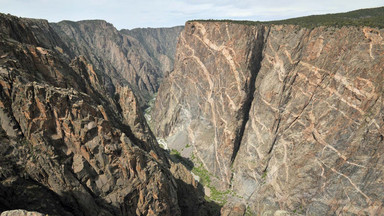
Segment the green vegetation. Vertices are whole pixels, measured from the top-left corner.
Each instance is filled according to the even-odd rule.
[[[179,153],[176,149],[172,149],[170,153],[172,155],[178,156],[181,157],[180,151]]]
[[[305,211],[303,206],[301,205],[300,204],[299,209],[296,209],[292,211],[295,215],[296,213],[302,215],[300,214],[305,214]]]
[[[232,23],[246,25],[256,25],[261,24],[264,22],[256,21],[239,20],[231,20],[227,19],[219,20],[212,19],[209,19],[205,20],[191,20],[186,22],[217,22]]]
[[[254,214],[251,210],[249,206],[247,206],[245,214],[245,216],[253,216]]]
[[[167,142],[166,140],[162,138],[158,138],[157,141],[160,147],[163,149],[167,150],[168,149]]]
[[[267,171],[264,171],[261,177],[262,179],[266,179],[267,175]]]
[[[320,26],[331,26],[335,27],[350,26],[369,26],[373,27],[384,28],[384,6],[379,8],[364,9],[343,13],[331,14],[319,15],[315,15],[303,17],[284,20],[267,22],[273,24],[292,24],[301,26],[309,28]]]
[[[200,183],[203,185],[210,185],[211,183],[210,175],[208,171],[208,170],[205,169],[201,163],[198,167],[196,166],[193,167],[192,172],[198,176],[200,177]]]
[[[230,195],[232,192],[230,190],[222,191],[218,191],[215,187],[211,186],[209,187],[211,191],[211,196],[207,198],[209,199],[207,200],[211,200],[216,202],[220,205],[224,205],[226,203],[227,199],[227,195]]]
[[[153,125],[152,118],[151,114],[152,116],[152,109],[155,103],[156,97],[157,97],[157,93],[156,93],[152,95],[148,101],[147,108],[144,109],[144,116],[151,130],[153,130]]]
[[[184,161],[184,159],[181,155],[180,152],[179,152],[175,149],[171,149],[170,154],[172,156],[178,161],[180,162]]]
[[[264,22],[254,21],[247,21],[225,20],[194,20],[192,21],[207,22],[228,22],[247,25],[270,24],[280,24],[278,25],[287,24],[298,25],[307,28],[312,28],[320,26],[330,26],[334,27],[351,26],[367,26],[380,28],[384,28],[384,7],[375,8],[363,9],[342,13],[319,15],[314,15],[302,17],[283,20],[271,21]]]
[[[202,163],[201,163],[197,166],[193,167],[192,172],[196,175],[200,177],[200,183],[204,186],[210,189],[210,196],[205,196],[206,201],[213,201],[217,203],[222,206],[226,203],[227,197],[230,195],[234,195],[232,191],[231,190],[221,191],[217,190],[212,184],[211,179],[213,176],[209,172],[209,171],[204,168]]]

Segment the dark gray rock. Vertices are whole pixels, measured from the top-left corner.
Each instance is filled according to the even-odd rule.
[[[103,78],[103,82],[107,89],[112,93],[116,90],[119,95],[118,88],[113,88],[120,85],[124,86],[128,85],[132,88],[139,100],[140,105],[144,107],[154,93],[156,93],[163,75],[171,70],[173,63],[173,57],[177,41],[178,35],[182,28],[146,29],[137,29],[130,31],[126,30],[118,31],[113,25],[102,20],[88,20],[76,22],[66,21],[50,24],[76,56],[82,55],[86,57],[96,70],[102,71],[109,76],[111,80]]]
[[[108,88],[102,80],[111,79],[108,74],[98,69],[84,56],[76,56],[65,44],[46,21],[20,18],[0,14],[0,21],[0,60],[0,116],[1,122],[0,181],[0,210],[21,209],[31,210],[54,215],[181,215],[178,203],[176,182],[170,171],[167,157],[158,146],[156,141],[145,121],[136,98],[129,86],[115,84],[114,89],[120,94],[120,98],[110,97]]]
[[[124,29],[120,31],[123,34],[128,35],[138,40],[148,53],[151,58],[153,59],[155,64],[161,69],[162,75],[161,77],[163,77],[170,73],[173,69],[174,63],[174,58],[176,51],[176,46],[178,41],[179,33],[185,28],[182,26],[176,26],[178,27],[164,28],[138,28],[130,30]]]

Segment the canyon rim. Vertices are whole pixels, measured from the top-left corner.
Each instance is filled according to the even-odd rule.
[[[5,215],[47,214],[52,215],[383,215],[384,186],[384,99],[384,53],[383,26],[384,8],[373,8],[346,13],[307,17],[273,22],[260,22],[221,20],[192,20],[179,27],[118,30],[111,24],[103,20],[65,21],[54,23],[39,19],[32,19],[0,14],[0,210]]]

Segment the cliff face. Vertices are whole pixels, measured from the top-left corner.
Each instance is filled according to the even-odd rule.
[[[0,135],[0,211],[21,208],[56,215],[180,215],[180,209],[178,205],[177,184],[169,169],[168,158],[158,146],[144,119],[137,101],[131,89],[123,84],[111,82],[107,85],[105,83],[112,80],[108,73],[102,71],[84,56],[78,56],[65,44],[70,44],[59,36],[46,20],[23,19],[0,14]]]
[[[383,143],[383,107],[384,51],[383,30],[361,27],[326,28],[320,27],[311,30],[294,26],[251,26],[221,22],[189,22],[180,36],[174,70],[164,81],[160,88],[153,113],[155,132],[158,136],[166,138],[170,148],[183,149],[182,155],[194,159],[196,164],[201,163],[211,174],[212,182],[220,189],[232,189],[238,195],[222,209],[224,215],[234,209],[247,209],[257,214],[270,213],[299,213],[311,215],[347,214],[378,215],[383,214],[383,193],[381,185],[383,180],[383,151],[380,147]]]
[[[77,22],[65,21],[50,24],[55,30],[75,55],[83,55],[94,65],[97,70],[103,71],[113,79],[110,81],[106,80],[104,84],[107,88],[112,89],[111,82],[115,85],[119,82],[119,85],[130,85],[138,98],[141,105],[144,106],[151,96],[157,92],[162,75],[168,72],[173,64],[174,47],[176,45],[178,34],[181,30],[180,28],[168,29],[153,29],[153,31],[145,31],[140,29],[131,31],[126,30],[122,31],[118,31],[113,25],[102,20],[90,20]]]
[[[138,40],[148,53],[151,58],[154,59],[154,62],[158,68],[159,67],[162,72],[162,75],[166,75],[173,70],[174,62],[174,58],[176,51],[176,46],[180,32],[185,28],[182,26],[176,26],[178,27],[166,28],[138,28],[130,30],[124,29],[120,31],[123,34],[128,35]]]
[[[180,148],[179,144],[185,146],[190,143],[195,149],[196,156],[202,161],[208,170],[229,183],[230,179],[230,165],[234,150],[234,143],[240,141],[241,130],[245,122],[244,114],[250,103],[257,67],[254,63],[260,58],[263,33],[263,29],[258,27],[249,28],[242,25],[219,25],[212,23],[206,25],[199,23],[188,23],[180,37],[176,57],[175,70],[163,83],[160,89],[153,114],[155,130],[160,137],[168,137],[168,143],[171,148]]]
[[[221,211],[222,215],[267,214],[279,215],[290,214],[325,215],[341,214],[362,215],[383,215],[383,173],[384,107],[383,93],[384,71],[384,30],[365,27],[319,28],[307,29],[289,25],[244,25],[227,22],[188,22],[180,38],[172,70],[174,42],[180,28],[164,30],[142,29],[117,31],[112,25],[102,21],[65,22],[50,24],[45,20],[25,19],[0,14],[0,210],[23,209],[57,215],[215,215],[218,206],[204,201],[203,189],[188,170],[193,161],[195,172],[202,174],[210,185],[205,188],[206,195],[214,200],[214,196],[223,191],[227,202]],[[167,140],[168,146],[181,152],[181,157],[177,155],[170,156],[159,147],[141,112],[141,107],[156,90],[163,73],[166,77],[159,90],[152,116],[155,134]]]

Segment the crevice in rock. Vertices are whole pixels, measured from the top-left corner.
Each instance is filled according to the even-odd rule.
[[[244,133],[246,124],[249,119],[249,111],[250,113],[252,103],[254,99],[255,85],[256,78],[260,70],[261,66],[263,49],[264,45],[264,40],[265,26],[261,26],[257,33],[257,38],[250,51],[251,55],[250,59],[249,68],[251,72],[251,76],[248,87],[249,89],[247,92],[248,94],[244,103],[242,107],[238,113],[239,115],[237,119],[240,119],[241,125],[236,133],[237,135],[234,142],[234,147],[233,152],[231,158],[231,165],[234,161],[240,148],[240,146]]]

